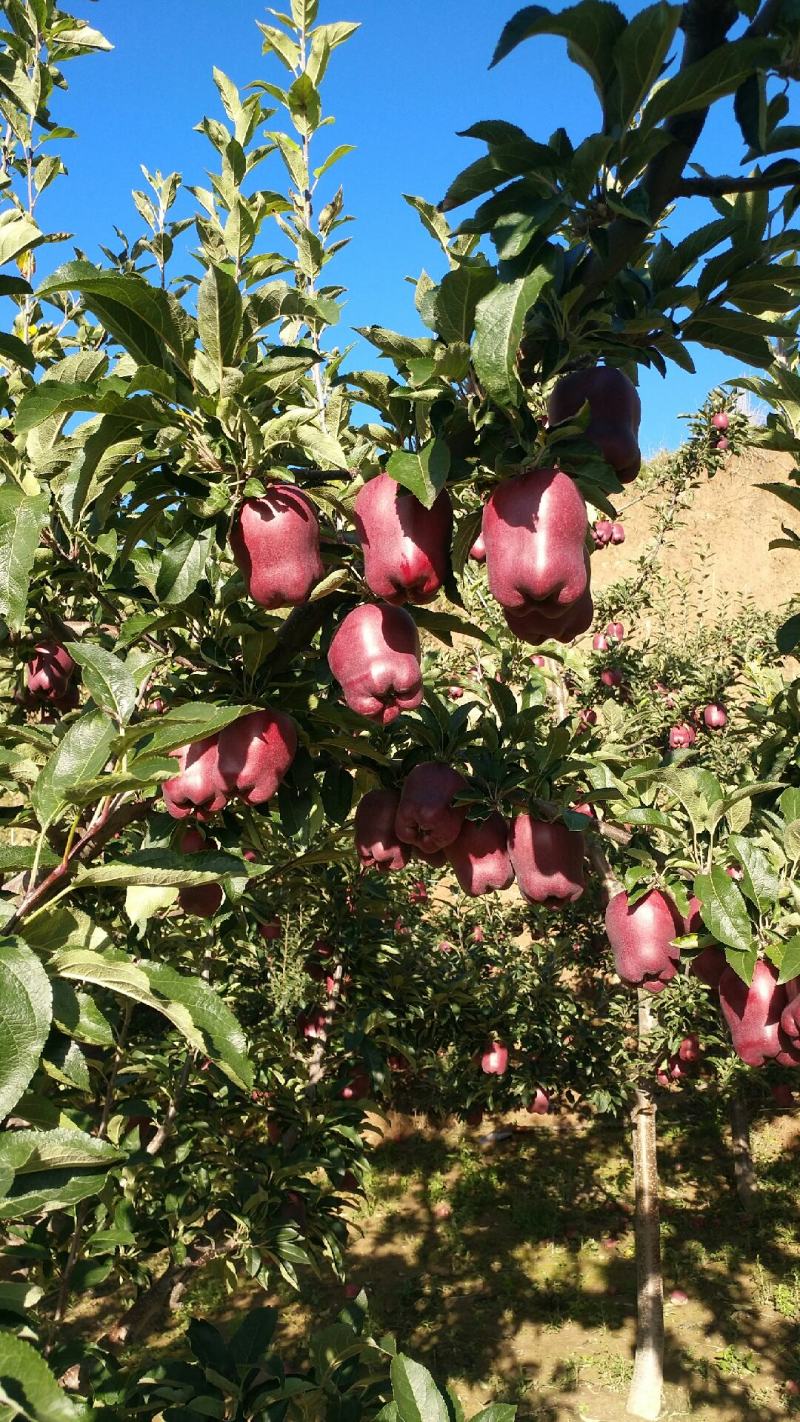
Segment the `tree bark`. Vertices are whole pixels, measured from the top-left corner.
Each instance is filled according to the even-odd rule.
[[[743,1209],[748,1212],[753,1211],[758,1201],[758,1184],[751,1151],[749,1117],[743,1099],[738,1095],[731,1098],[729,1105],[729,1113],[734,1163],[735,1179],[737,1194]]]
[[[659,1417],[662,1404],[664,1331],[660,1238],[659,1199],[656,1135],[656,1106],[651,1090],[638,1084],[631,1115],[636,1209],[635,1225],[637,1279],[637,1314],[636,1351],[633,1375],[627,1401],[627,1414],[652,1422]],[[649,993],[639,990],[639,1048],[653,1027],[652,1001]]]

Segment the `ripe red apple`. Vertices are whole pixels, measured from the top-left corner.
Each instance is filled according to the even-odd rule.
[[[231,531],[230,542],[233,557],[244,579],[248,594],[253,601],[269,610],[301,604],[306,601],[311,590],[324,574],[319,547],[319,524],[312,505],[303,493],[293,485],[276,484],[269,487],[262,496],[245,500],[239,508]]]
[[[800,978],[793,978],[784,985],[786,996],[786,1003],[781,1016],[781,1029],[785,1042],[786,1047],[792,1052],[800,1051]]]
[[[462,890],[473,896],[479,896],[488,892],[508,888],[513,881],[514,875],[508,853],[508,825],[499,812],[493,812],[482,822],[465,819],[458,837],[448,848],[447,855]]]
[[[611,898],[605,913],[606,932],[614,955],[616,972],[628,986],[641,986],[654,993],[660,992],[675,975],[680,957],[680,950],[673,945],[673,940],[684,934],[684,923],[673,901],[662,891],[653,888],[631,908],[626,892],[621,892]]]
[[[591,707],[581,708],[579,716],[579,723],[578,727],[579,731],[585,731],[597,724],[597,713],[595,709]]]
[[[167,708],[165,701],[160,697],[154,697],[148,704],[148,709],[157,714],[164,714]]]
[[[440,940],[437,945],[437,949],[440,953],[445,954],[455,951],[454,944],[446,940]]]
[[[162,783],[162,792],[167,810],[175,818],[185,818],[192,813],[207,816],[217,812],[226,805],[229,792],[220,772],[218,753],[218,738],[214,736],[195,742],[171,753],[178,761],[180,772]]]
[[[594,542],[597,547],[605,547],[612,541],[612,524],[610,520],[605,519],[596,521],[592,529],[592,537]]]
[[[480,1057],[480,1063],[481,1069],[485,1074],[501,1076],[505,1074],[508,1066],[508,1060],[509,1054],[508,1049],[501,1041],[492,1040],[484,1049]]]
[[[332,674],[341,685],[347,705],[356,712],[383,725],[391,724],[402,712],[419,707],[423,698],[419,640],[415,622],[404,608],[391,606],[385,603],[360,605],[348,613],[340,624],[331,642],[328,661]]]
[[[463,688],[457,685],[452,685],[448,687],[448,695],[450,699],[454,701],[459,700],[463,697],[464,693]]]
[[[717,990],[722,975],[727,965],[724,950],[711,944],[692,958],[690,965],[690,975],[695,977],[709,987]]]
[[[382,874],[402,869],[407,865],[409,857],[408,847],[400,842],[395,831],[395,821],[400,797],[398,792],[389,789],[380,788],[370,791],[361,798],[356,810],[354,828],[355,847],[362,867],[366,869],[376,869]]]
[[[669,734],[669,749],[687,748],[691,747],[695,742],[697,738],[695,729],[689,724],[684,722],[671,728]]]
[[[594,819],[598,818],[592,806],[584,802],[579,802],[571,804],[570,809],[575,813],[581,814],[588,818]]]
[[[409,1070],[410,1064],[407,1058],[403,1055],[399,1053],[390,1053],[387,1059],[387,1065],[390,1071],[398,1073],[403,1073]]]
[[[296,1021],[297,1026],[304,1038],[308,1040],[314,1040],[326,1037],[328,1023],[326,1015],[322,1008],[312,1008],[298,1014]]]
[[[469,558],[479,563],[485,563],[486,559],[486,554],[484,538],[482,533],[479,533],[469,551]]]
[[[670,1292],[670,1302],[676,1306],[685,1306],[689,1301],[688,1296],[684,1290],[677,1288]]]
[[[409,902],[413,904],[428,902],[428,895],[426,886],[423,880],[417,880],[411,887],[408,894]]]
[[[536,609],[544,616],[559,617],[586,592],[588,584],[588,558],[583,547],[588,524],[585,502],[572,478],[554,468],[529,470],[497,484],[484,508],[482,528],[485,545],[488,581],[491,593],[505,610],[520,615]]]
[[[297,731],[292,719],[281,711],[264,710],[241,717],[223,730],[218,737],[219,769],[229,795],[236,796],[249,805],[260,805],[273,797],[293,762],[297,748]]]
[[[700,1041],[696,1034],[690,1034],[681,1040],[678,1050],[678,1057],[682,1062],[691,1063],[697,1062],[700,1058],[702,1048]]]
[[[551,639],[567,644],[588,630],[594,618],[594,609],[591,593],[588,588],[584,594],[560,616],[552,616],[544,610],[546,604],[535,604],[528,612],[513,612],[506,609],[504,616],[509,629],[517,638],[537,647]]]
[[[435,1218],[440,1219],[449,1219],[452,1215],[452,1205],[447,1201],[440,1201],[434,1206],[433,1213]]]
[[[620,370],[607,366],[597,366],[591,369],[576,371],[560,379],[553,389],[548,402],[548,420],[551,425],[562,423],[576,415],[585,403],[589,403],[590,417],[584,436],[597,446],[604,459],[614,468],[621,482],[626,483],[635,479],[642,464],[638,443],[638,433],[641,416],[641,404],[636,388]]]
[[[612,621],[607,625],[606,632],[607,636],[618,643],[621,643],[624,639],[624,627],[622,623],[618,621]]]
[[[412,768],[403,786],[395,823],[395,830],[400,840],[428,853],[448,848],[459,835],[466,813],[466,806],[452,804],[455,795],[466,788],[466,783],[460,774],[441,762],[426,762]]]
[[[530,659],[532,665],[542,669],[546,664],[546,658],[539,654],[533,654]]]
[[[593,638],[592,643],[592,649],[597,652],[607,652],[609,648],[609,643],[607,637],[601,633],[596,633]]]
[[[728,877],[736,881],[742,880],[743,876],[743,871],[738,866],[732,865],[727,865],[724,871]]]
[[[728,451],[730,447],[730,441],[726,436],[722,436],[714,441],[714,448],[719,452],[724,453]]]
[[[729,415],[724,411],[719,411],[714,414],[711,419],[711,424],[714,429],[723,433],[729,429]]]
[[[549,1114],[550,1102],[548,1094],[541,1087],[537,1087],[534,1095],[529,1102],[527,1109],[530,1114]]]
[[[603,684],[609,687],[616,687],[621,685],[623,680],[622,672],[616,669],[610,668],[605,668],[600,675],[600,679]]]
[[[763,958],[756,962],[750,985],[746,985],[730,966],[725,969],[719,983],[720,1005],[731,1035],[734,1052],[748,1065],[756,1067],[773,1058],[787,1065],[795,1064],[798,1060],[790,1033],[782,1030],[782,1015],[789,1004],[789,995],[786,985],[778,984],[778,970]],[[791,1026],[788,1013],[786,1022]]]
[[[355,499],[354,518],[364,557],[365,580],[372,593],[393,605],[430,602],[437,594],[449,572],[453,515],[449,494],[442,490],[430,510],[387,473],[381,473],[364,485]]]
[[[785,1083],[779,1083],[771,1086],[771,1093],[774,1100],[780,1107],[788,1108],[794,1105],[794,1094],[790,1086]]]
[[[539,903],[549,908],[560,907],[567,902],[575,902],[584,892],[584,874],[583,869],[584,841],[582,833],[570,830],[562,823],[553,823],[534,819],[530,814],[520,814],[512,820],[509,838],[509,854],[520,891],[529,902]]]
[[[725,707],[719,702],[707,704],[703,711],[703,719],[705,726],[709,729],[716,730],[724,728],[727,722],[727,715]]]
[[[58,703],[67,696],[70,683],[76,670],[76,664],[65,648],[56,642],[43,640],[35,645],[33,657],[26,667],[26,687],[29,696],[36,701]]]
[[[625,541],[625,529],[622,523],[616,521],[611,524],[611,543],[615,545],[622,545]]]
[[[265,941],[275,941],[281,936],[282,928],[280,920],[276,919],[269,922],[263,922],[258,925],[259,931]]]
[[[359,1101],[367,1098],[370,1094],[372,1086],[371,1077],[363,1070],[358,1070],[342,1088],[341,1095],[342,1099],[346,1100]]]
[[[217,913],[223,901],[224,895],[222,886],[218,883],[181,887],[178,896],[179,905],[185,913],[204,918],[211,918]],[[218,847],[213,841],[207,839],[204,833],[196,827],[189,827],[180,835],[177,847],[181,853],[189,855],[201,852],[209,852]]]

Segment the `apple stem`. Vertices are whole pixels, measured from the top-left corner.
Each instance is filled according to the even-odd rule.
[[[663,1386],[664,1322],[663,1313],[663,1285],[661,1265],[659,1203],[655,1101],[650,1088],[638,1083],[631,1115],[635,1193],[635,1225],[637,1284],[637,1322],[634,1370],[627,1401],[627,1412],[632,1416],[653,1422],[660,1416]],[[638,1029],[640,1054],[646,1054],[646,1041],[655,1027],[651,996],[644,990],[638,990]]]

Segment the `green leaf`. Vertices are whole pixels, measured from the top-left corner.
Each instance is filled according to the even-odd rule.
[[[30,579],[36,552],[49,513],[49,495],[45,492],[35,495],[28,494],[11,484],[6,484],[0,490],[0,613],[7,621],[12,630],[18,631],[25,623]]]
[[[450,448],[444,440],[433,438],[417,452],[397,451],[390,456],[386,466],[386,472],[399,483],[415,495],[426,508],[430,509],[445,485],[450,465]]]
[[[233,277],[216,266],[211,266],[203,278],[198,293],[198,320],[199,336],[208,357],[217,369],[220,386],[225,368],[234,364],[242,329],[242,299],[239,287]]]
[[[36,360],[30,347],[24,341],[10,333],[0,331],[0,360],[6,365],[16,364],[31,372],[35,370]]]
[[[785,945],[781,959],[779,976],[778,980],[779,984],[785,983],[795,977],[800,976],[800,934],[795,934],[791,940]]]
[[[103,269],[85,261],[79,260],[65,264],[43,283],[36,295],[40,298],[64,292],[77,291],[90,309],[139,364],[165,369],[165,347],[186,371],[189,351],[186,329],[179,321],[173,297],[139,277]]]
[[[699,875],[694,881],[694,893],[703,904],[703,920],[710,933],[720,942],[743,953],[749,953],[752,948],[752,929],[744,900],[735,882],[729,878],[721,867],[714,866],[710,874]]]
[[[743,870],[742,890],[758,909],[766,910],[777,903],[780,891],[780,878],[772,869],[766,854],[749,839],[741,834],[731,834],[727,843]]]
[[[779,46],[772,40],[743,38],[713,48],[710,53],[684,68],[660,87],[646,105],[641,118],[642,127],[650,126],[683,113],[703,110],[720,97],[734,92],[744,80],[756,70],[769,68],[778,58]]]
[[[433,309],[436,328],[444,341],[469,341],[473,333],[477,303],[494,287],[497,279],[495,269],[484,261],[473,264],[463,264],[445,276],[436,292]]]
[[[0,266],[5,264],[45,241],[44,236],[33,220],[11,208],[0,213]]]
[[[3,939],[0,943],[0,1119],[6,1117],[27,1088],[35,1072],[50,1029],[53,998],[50,983],[38,956],[20,939]]]
[[[52,1033],[42,1056],[42,1069],[50,1077],[61,1084],[74,1087],[85,1094],[92,1088],[86,1059],[77,1043],[68,1039],[59,1033]]]
[[[554,14],[541,6],[530,5],[518,12],[504,27],[492,60],[492,68],[526,39],[544,34],[561,36],[566,39],[569,58],[589,73],[599,98],[604,101],[605,89],[613,74],[613,58],[615,46],[628,23],[619,8],[606,0],[583,0],[579,3]]]
[[[90,952],[78,946],[62,949],[54,955],[50,966],[55,974],[68,979],[91,983],[150,1007],[167,1018],[195,1050],[211,1058],[236,1085],[248,1091],[252,1083],[252,1067],[247,1056],[245,1039],[237,1020],[211,986],[202,979],[180,974],[166,964],[133,960],[119,950],[111,949],[103,953]]]
[[[149,755],[164,754],[216,734],[242,716],[263,708],[252,705],[217,705],[198,702],[187,702],[147,721],[138,722],[128,728],[120,743],[121,749],[126,749],[142,740],[147,742],[146,750]]]
[[[683,12],[682,6],[669,4],[662,1],[649,5],[632,18],[614,46],[613,59],[616,75],[610,90],[607,107],[609,117],[624,130],[630,125],[659,75],[677,31]]]
[[[95,644],[71,642],[65,645],[71,656],[82,667],[84,684],[98,707],[112,715],[121,724],[127,723],[136,705],[137,686],[128,668],[113,653]]]
[[[470,1422],[514,1422],[517,1412],[516,1405],[493,1403],[474,1415]]]
[[[297,130],[304,138],[310,136],[319,127],[321,116],[321,102],[319,92],[308,74],[302,72],[294,81],[289,89],[287,99],[290,114]]]
[[[800,612],[789,618],[778,630],[776,637],[776,647],[784,655],[790,655],[800,643]]]
[[[545,267],[539,267],[527,276],[510,283],[502,283],[478,302],[475,317],[475,339],[473,345],[473,362],[479,379],[487,392],[498,404],[517,406],[523,391],[517,374],[517,357],[526,317],[550,279],[550,274]]]
[[[477,625],[458,615],[435,610],[427,607],[414,607],[413,613],[415,621],[419,627],[433,635],[446,646],[453,646],[453,635],[475,639],[489,645],[494,645],[493,638]]]
[[[431,1375],[425,1367],[400,1353],[391,1360],[390,1374],[394,1399],[397,1405],[399,1422],[449,1422],[446,1404]]]
[[[54,1375],[40,1354],[27,1342],[4,1330],[0,1330],[0,1402],[10,1422],[16,1419],[23,1419],[27,1422],[77,1422],[85,1416],[83,1409],[75,1405],[59,1386]]]
[[[117,888],[135,885],[155,887],[190,887],[219,882],[231,876],[247,878],[250,866],[237,857],[218,851],[197,853],[188,856],[175,850],[158,848],[132,851],[121,860],[106,862],[78,872],[75,883],[82,888],[97,885]]]
[[[115,734],[114,724],[102,710],[92,710],[86,712],[70,725],[62,739],[40,773],[32,791],[32,805],[42,828],[48,827],[67,805],[67,793],[86,780],[91,780],[102,771],[109,757]]]
[[[53,1004],[53,1020],[56,1026],[67,1035],[88,1045],[110,1047],[114,1045],[114,1034],[110,1023],[89,994],[75,990],[66,980],[56,979],[52,982]]]
[[[195,591],[199,582],[204,576],[215,538],[214,528],[212,524],[199,534],[190,528],[178,532],[162,553],[155,589],[156,598],[166,606],[179,605],[187,600]]]
[[[65,1209],[101,1190],[108,1170],[125,1159],[125,1154],[106,1141],[73,1128],[60,1128],[48,1131],[23,1130],[6,1133],[0,1137],[0,1219],[13,1219],[29,1213]]]

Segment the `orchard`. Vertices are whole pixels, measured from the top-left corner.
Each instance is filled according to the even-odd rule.
[[[143,235],[87,257],[81,235],[45,230],[40,197],[68,182],[62,148],[79,140],[58,116],[72,61],[102,66],[104,33],[47,0],[7,0],[0,37],[0,1416],[52,1422],[86,1418],[382,1419],[382,1422],[587,1416],[559,1411],[558,1391],[512,1385],[511,1348],[462,1402],[481,1345],[443,1310],[441,1355],[414,1335],[395,1264],[384,1268],[385,1296],[365,1271],[358,1235],[373,1243],[377,1276],[391,1212],[381,1215],[382,1176],[416,1150],[429,1238],[445,1242],[423,1277],[431,1299],[443,1269],[468,1271],[477,1210],[493,1211],[495,1308],[524,1316],[542,1282],[524,1278],[519,1259],[540,1240],[563,1262],[549,1283],[560,1309],[588,1307],[573,1270],[594,1225],[598,1141],[616,1139],[620,1157],[605,1186],[617,1221],[595,1251],[606,1250],[606,1302],[629,1354],[616,1357],[623,1390],[603,1417],[658,1418],[664,1405],[664,1341],[688,1369],[674,1311],[692,1303],[666,1208],[660,1221],[659,1151],[702,1174],[710,1135],[725,1123],[736,1246],[752,1251],[766,1295],[795,1330],[779,1344],[763,1327],[746,1349],[721,1345],[715,1418],[777,1416],[775,1399],[739,1381],[763,1362],[786,1410],[799,1387],[797,1235],[776,1215],[797,1174],[759,1183],[749,1121],[791,1112],[800,1085],[800,357],[797,344],[800,30],[793,0],[687,0],[628,13],[609,0],[526,7],[502,21],[492,65],[526,56],[529,91],[519,97],[520,123],[480,118],[463,135],[473,146],[447,191],[408,198],[431,241],[428,267],[413,282],[412,335],[376,323],[346,332],[345,293],[335,269],[351,232],[340,175],[351,147],[331,142],[325,78],[360,26],[330,12],[331,0],[296,0],[258,20],[264,72],[242,87],[215,68],[214,114],[199,123],[208,171],[187,176],[146,172],[134,197]],[[668,560],[690,538],[695,509],[764,460],[759,487],[783,523],[745,562],[769,558],[771,602],[747,600],[749,566],[737,569],[743,600],[707,616],[707,585],[695,562],[670,590]],[[595,91],[597,131],[570,134],[534,102],[543,37],[563,40]],[[678,449],[648,459],[642,375],[694,377],[693,411]],[[713,174],[697,160],[703,130],[725,115],[737,139]],[[695,374],[699,350],[727,356],[732,377],[708,391]],[[576,1397],[583,1363],[557,1354],[552,1377]],[[763,1283],[778,1242],[794,1263],[788,1283]]]

